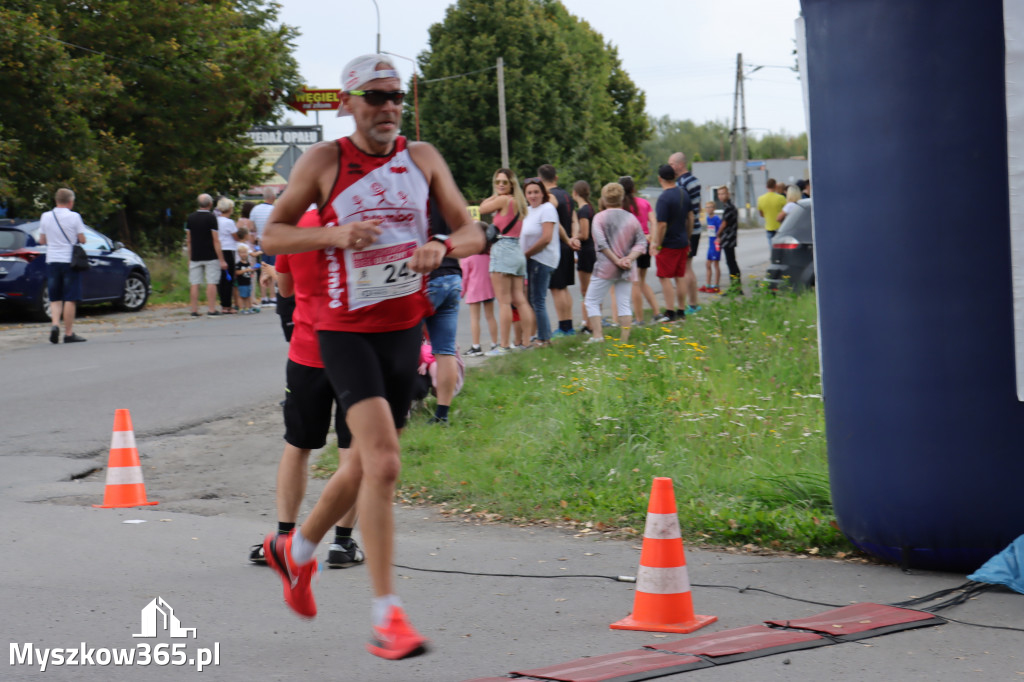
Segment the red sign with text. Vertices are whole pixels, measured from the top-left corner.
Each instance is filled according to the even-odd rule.
[[[290,107],[305,114],[310,111],[331,110],[337,110],[340,105],[340,89],[314,89],[305,86],[294,98],[285,103]]]

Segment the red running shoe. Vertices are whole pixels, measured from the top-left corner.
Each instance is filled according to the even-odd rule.
[[[426,652],[428,640],[420,635],[408,622],[403,610],[396,606],[391,606],[384,627],[373,627],[372,636],[366,647],[369,652],[375,655],[386,659],[395,660],[418,655]]]
[[[313,577],[318,571],[318,563],[314,558],[302,565],[296,565],[291,557],[293,531],[287,535],[273,534],[267,535],[263,545],[264,553],[267,563],[280,577],[283,584],[285,602],[299,615],[308,618],[316,617],[317,610],[311,585]]]
[[[697,291],[705,293],[709,293],[709,289],[710,288],[705,285],[703,285],[697,289],[699,290]]]

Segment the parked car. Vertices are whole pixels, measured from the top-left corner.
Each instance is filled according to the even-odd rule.
[[[46,247],[39,244],[40,232],[40,221],[5,219],[0,221],[0,304],[19,307],[41,321],[50,320],[45,257]],[[148,300],[151,285],[149,272],[142,258],[118,242],[87,226],[84,247],[89,257],[91,268],[82,273],[82,304],[112,302],[123,310],[134,312],[142,309]]]
[[[771,263],[767,270],[766,283],[770,289],[789,288],[797,290],[815,287],[815,278],[813,248],[812,199],[801,199],[782,223],[773,240],[771,252]]]

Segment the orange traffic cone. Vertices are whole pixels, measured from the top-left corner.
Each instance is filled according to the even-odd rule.
[[[717,620],[716,616],[695,615],[672,482],[670,478],[656,477],[653,481],[645,529],[633,610],[630,616],[610,625],[612,629],[681,633],[690,633]]]
[[[115,414],[103,505],[92,505],[98,508],[119,508],[158,505],[157,501],[147,501],[145,487],[129,411],[125,409],[117,409]]]

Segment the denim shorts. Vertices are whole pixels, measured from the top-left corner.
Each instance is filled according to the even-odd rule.
[[[526,258],[520,247],[519,238],[500,238],[491,247],[490,272],[506,274],[521,277],[526,277]]]
[[[458,314],[462,285],[462,276],[455,274],[431,278],[428,283],[427,295],[434,309],[434,314],[425,319],[433,354],[438,355],[455,355],[456,337]]]
[[[252,294],[252,285],[245,285],[239,284],[238,287],[239,298],[250,298]]]
[[[81,273],[70,269],[70,263],[53,262],[47,264],[47,274],[48,296],[51,301],[59,301],[78,302],[82,299],[81,278]]]

